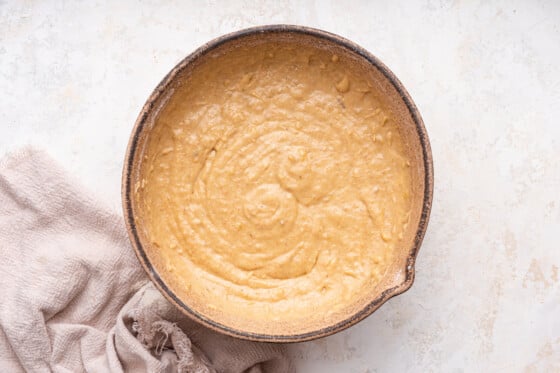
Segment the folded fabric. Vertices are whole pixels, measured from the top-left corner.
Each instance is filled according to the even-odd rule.
[[[128,242],[122,216],[103,205],[56,165],[45,153],[29,148],[3,158],[0,165],[0,371],[11,372],[123,372],[293,372],[294,368],[282,345],[249,342],[222,335],[195,323],[169,304],[147,279]]]

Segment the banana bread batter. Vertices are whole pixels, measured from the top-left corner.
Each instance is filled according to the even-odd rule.
[[[396,125],[369,82],[342,56],[318,49],[299,48],[289,43],[272,43],[253,48],[242,48],[205,60],[175,93],[159,116],[144,151],[141,179],[136,185],[136,197],[143,210],[147,235],[160,252],[167,272],[178,278],[190,296],[199,299],[210,309],[226,309],[250,317],[271,320],[288,320],[319,312],[334,312],[366,288],[373,288],[383,276],[409,220],[411,189],[411,174],[403,140]]]

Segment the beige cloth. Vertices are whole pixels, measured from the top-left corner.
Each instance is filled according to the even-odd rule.
[[[167,302],[146,278],[129,245],[121,215],[112,211],[93,198],[43,153],[29,148],[0,160],[0,372],[82,372],[177,372],[290,372],[295,371],[281,345],[252,343],[221,335],[192,322]]]

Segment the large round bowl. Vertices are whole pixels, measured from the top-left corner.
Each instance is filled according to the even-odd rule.
[[[153,282],[165,297],[188,316],[210,328],[229,335],[245,339],[270,342],[296,342],[314,339],[338,332],[364,319],[392,297],[402,293],[411,287],[415,274],[415,260],[426,230],[432,202],[433,184],[433,171],[431,151],[427,134],[420,115],[410,96],[395,75],[377,58],[354,43],[339,36],[323,31],[300,26],[282,25],[273,25],[246,29],[217,38],[204,45],[185,58],[167,74],[149,97],[138,117],[131,135],[124,165],[122,185],[122,198],[126,224],[133,247],[140,262]],[[300,45],[304,48],[324,48],[354,60],[367,77],[374,81],[393,117],[406,146],[412,170],[412,207],[409,224],[392,262],[380,283],[355,299],[341,312],[330,318],[318,312],[296,325],[280,321],[270,321],[257,327],[249,321],[236,320],[225,308],[208,315],[200,301],[191,300],[184,290],[177,286],[172,273],[167,272],[156,247],[151,244],[146,234],[142,212],[133,196],[134,188],[139,179],[142,167],[143,153],[152,128],[157,124],[158,114],[174,93],[176,87],[188,84],[188,79],[207,58],[213,58],[241,46],[257,46],[264,41],[287,41]]]

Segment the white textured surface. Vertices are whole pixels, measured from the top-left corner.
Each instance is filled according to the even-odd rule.
[[[301,371],[340,372],[397,372],[560,371],[560,39],[560,1],[462,1],[388,2],[380,3],[333,1],[230,1],[225,3],[190,1],[162,2],[118,2],[0,1],[0,148],[3,152],[31,142],[45,149],[117,209],[120,205],[120,173],[129,132],[143,103],[160,79],[184,56],[209,39],[243,27],[271,23],[295,23],[322,28],[354,40],[381,58],[400,77],[421,110],[432,142],[436,179],[432,219],[418,260],[416,283],[410,291],[390,301],[372,316],[347,331],[325,339],[291,347]]]

